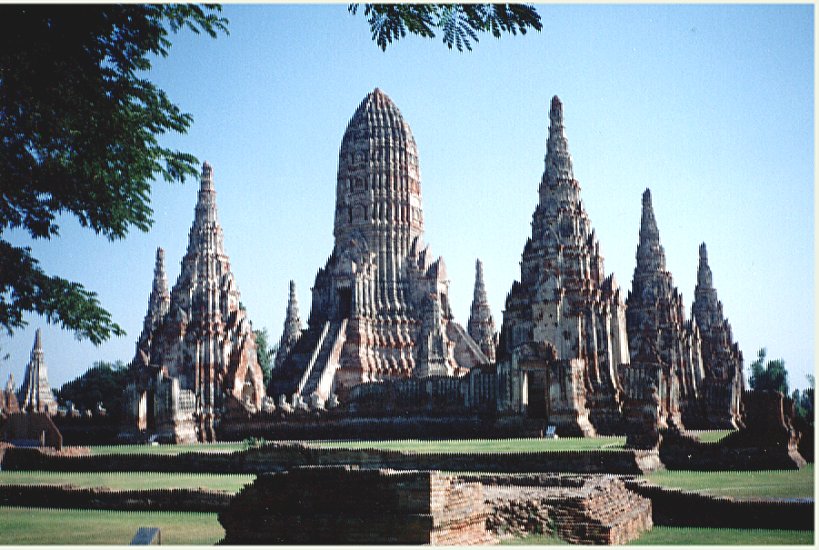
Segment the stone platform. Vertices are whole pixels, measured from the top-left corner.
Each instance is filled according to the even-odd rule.
[[[456,478],[435,472],[376,470],[361,470],[355,467],[307,467],[279,473],[263,474],[236,496],[229,508],[219,513],[219,520],[227,532],[223,544],[406,544],[459,545],[492,544],[495,539],[486,529],[487,509],[480,484],[459,482]]]

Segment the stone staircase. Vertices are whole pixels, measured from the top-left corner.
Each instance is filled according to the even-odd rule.
[[[313,355],[320,343],[324,329],[328,325],[326,324],[319,329],[309,329],[304,332],[293,348],[289,356],[282,366],[271,373],[271,380],[268,390],[268,394],[274,397],[284,394],[289,401],[291,395],[298,390],[300,381],[308,366]]]
[[[332,380],[330,375],[334,373],[338,365],[338,361],[343,344],[346,339],[347,318],[342,320],[328,321],[325,325],[320,340],[313,357],[306,367],[299,385],[298,391],[306,399],[317,390],[324,400],[328,397]],[[332,373],[327,371],[332,368]]]

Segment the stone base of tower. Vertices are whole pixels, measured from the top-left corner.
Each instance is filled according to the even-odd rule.
[[[549,398],[547,419],[549,423],[556,426],[558,434],[565,436],[584,436],[588,437],[596,435],[596,431],[589,418],[589,411],[587,407],[583,376],[586,362],[578,358],[567,361],[555,361],[550,366]]]
[[[598,435],[613,435],[623,433],[623,416],[621,404],[612,392],[605,392],[601,390],[597,390],[596,392],[590,393],[586,396],[586,403],[589,413],[589,419],[595,430]]]

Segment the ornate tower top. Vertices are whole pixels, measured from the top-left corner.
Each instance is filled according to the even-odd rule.
[[[472,305],[467,327],[468,333],[491,362],[495,362],[496,332],[488,301],[484,281],[482,263],[479,258],[476,262],[476,274]]]
[[[288,354],[300,337],[302,333],[302,324],[300,320],[295,281],[291,280],[289,284],[289,296],[286,311],[286,317],[284,323],[283,332],[279,342],[279,346],[278,351],[274,360],[274,367],[278,368],[282,366]]]
[[[547,144],[546,167],[545,174],[547,181],[550,185],[556,185],[559,180],[574,180],[572,160],[568,147],[568,141],[564,133],[563,112],[563,106],[558,96],[554,96],[551,101],[549,117],[550,119],[549,136]]]
[[[642,197],[642,213],[638,247],[636,256],[637,260],[637,265],[635,269],[635,274],[639,271],[647,272],[650,271],[666,271],[666,262],[664,249],[660,243],[659,233],[653,209],[650,190],[646,189]]]
[[[707,332],[712,328],[724,322],[722,303],[718,299],[716,290],[713,286],[713,279],[712,272],[708,264],[707,250],[704,242],[699,246],[699,261],[697,277],[697,284],[695,288],[695,298],[692,308],[692,313],[697,323],[701,330]]]
[[[342,140],[339,157],[334,233],[337,247],[346,247],[351,239],[364,238],[369,248],[376,248],[379,242],[394,241],[398,251],[405,252],[415,238],[423,234],[423,221],[417,148],[409,126],[392,100],[377,87],[364,98],[350,120]]]

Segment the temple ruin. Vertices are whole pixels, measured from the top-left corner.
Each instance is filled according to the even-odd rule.
[[[181,262],[181,272],[174,287],[169,293],[164,266],[164,250],[158,248],[152,290],[142,332],[137,342],[135,357],[130,366],[130,380],[125,393],[125,421],[121,434],[124,440],[141,440],[153,434],[165,442],[215,441],[215,429],[222,415],[231,410],[258,411],[265,396],[261,370],[257,361],[255,337],[248,317],[240,302],[240,296],[223,243],[223,231],[218,219],[212,167],[206,162],[202,170],[194,221],[190,231],[187,251]]]
[[[532,219],[532,235],[525,245],[521,263],[521,279],[514,282],[506,300],[498,354],[498,410],[547,420],[565,434],[590,435],[620,431],[622,393],[617,370],[629,362],[625,309],[617,283],[613,276],[606,276],[598,241],[580,197],[580,184],[573,176],[572,160],[564,130],[562,102],[555,96],[551,101],[549,133],[544,171],[539,188],[539,201]]]
[[[489,360],[461,325],[455,323],[449,301],[449,283],[443,258],[435,259],[423,240],[424,226],[418,152],[409,126],[390,98],[377,88],[365,97],[352,117],[343,136],[339,156],[334,229],[335,245],[327,263],[316,275],[308,325],[273,372],[268,393],[286,396],[296,408],[305,403],[321,405],[327,400],[347,396],[351,387],[366,382],[438,375],[459,376],[475,365]],[[284,337],[297,331],[287,328]]]
[[[31,353],[30,360],[26,367],[22,386],[18,395],[21,410],[28,412],[42,412],[52,416],[57,413],[57,402],[48,381],[48,374],[43,352],[41,331],[38,327],[35,334],[35,341]]]

